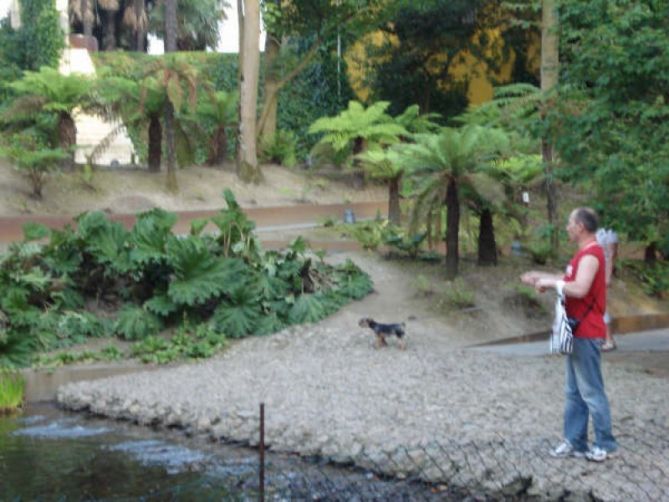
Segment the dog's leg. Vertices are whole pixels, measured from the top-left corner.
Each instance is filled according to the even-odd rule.
[[[406,350],[407,344],[406,346],[406,341],[404,337],[400,338],[399,339],[399,348],[402,350]]]
[[[375,348],[378,349],[385,345],[385,341],[383,336],[381,334],[377,333],[376,334],[376,339]]]

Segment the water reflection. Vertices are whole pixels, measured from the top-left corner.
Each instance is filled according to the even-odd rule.
[[[31,404],[22,417],[0,417],[0,501],[136,500],[147,501],[180,500],[258,500],[258,459],[256,451],[242,447],[185,437],[181,431],[159,430],[69,413],[46,404]],[[368,472],[354,471],[301,460],[294,456],[269,453],[266,468],[266,499],[274,501],[313,500],[381,500],[385,501],[444,500],[443,494],[435,494],[424,484],[380,479]]]
[[[0,499],[13,501],[46,500],[227,500],[254,499],[254,489],[246,490],[246,494],[226,487],[224,478],[207,475],[207,463],[214,461],[212,456],[190,448],[153,437],[158,434],[148,429],[113,423],[107,425],[101,420],[89,420],[83,417],[71,416],[50,406],[38,405],[27,410],[27,416],[15,418],[7,417],[0,418]]]

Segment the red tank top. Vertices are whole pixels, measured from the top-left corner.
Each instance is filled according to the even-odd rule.
[[[570,282],[575,280],[581,260],[585,255],[592,255],[597,259],[599,266],[590,289],[584,298],[566,297],[566,310],[569,317],[580,319],[580,323],[573,336],[585,338],[604,338],[606,334],[606,328],[603,317],[606,307],[605,260],[603,249],[598,244],[593,242],[576,253],[567,268],[564,278],[565,282]]]

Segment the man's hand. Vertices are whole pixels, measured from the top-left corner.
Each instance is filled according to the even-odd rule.
[[[539,278],[539,274],[534,271],[530,271],[525,273],[520,276],[520,279],[523,283],[534,287]]]
[[[546,291],[547,289],[556,287],[556,281],[551,278],[541,278],[535,282],[534,287],[537,292],[542,293]]]

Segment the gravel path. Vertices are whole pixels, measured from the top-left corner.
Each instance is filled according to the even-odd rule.
[[[321,323],[291,328],[270,337],[243,340],[217,358],[201,363],[65,386],[59,390],[58,400],[66,407],[149,424],[175,426],[217,438],[255,443],[257,439],[259,402],[266,404],[266,440],[274,450],[322,456],[338,462],[348,462],[398,476],[416,476],[431,481],[497,491],[527,479],[527,493],[555,499],[566,491],[590,492],[603,500],[669,500],[669,404],[666,380],[653,378],[621,365],[603,365],[621,454],[600,466],[580,460],[550,460],[545,451],[560,438],[563,398],[562,358],[513,358],[463,349],[465,336],[439,320],[418,311],[408,298],[391,305],[382,292],[355,303]],[[404,352],[395,346],[374,350],[371,336],[357,326],[357,319],[366,313],[374,316],[391,310],[398,320],[418,314],[417,319],[408,322],[409,346]],[[361,266],[372,273],[378,290],[398,279],[385,263],[369,258]]]

